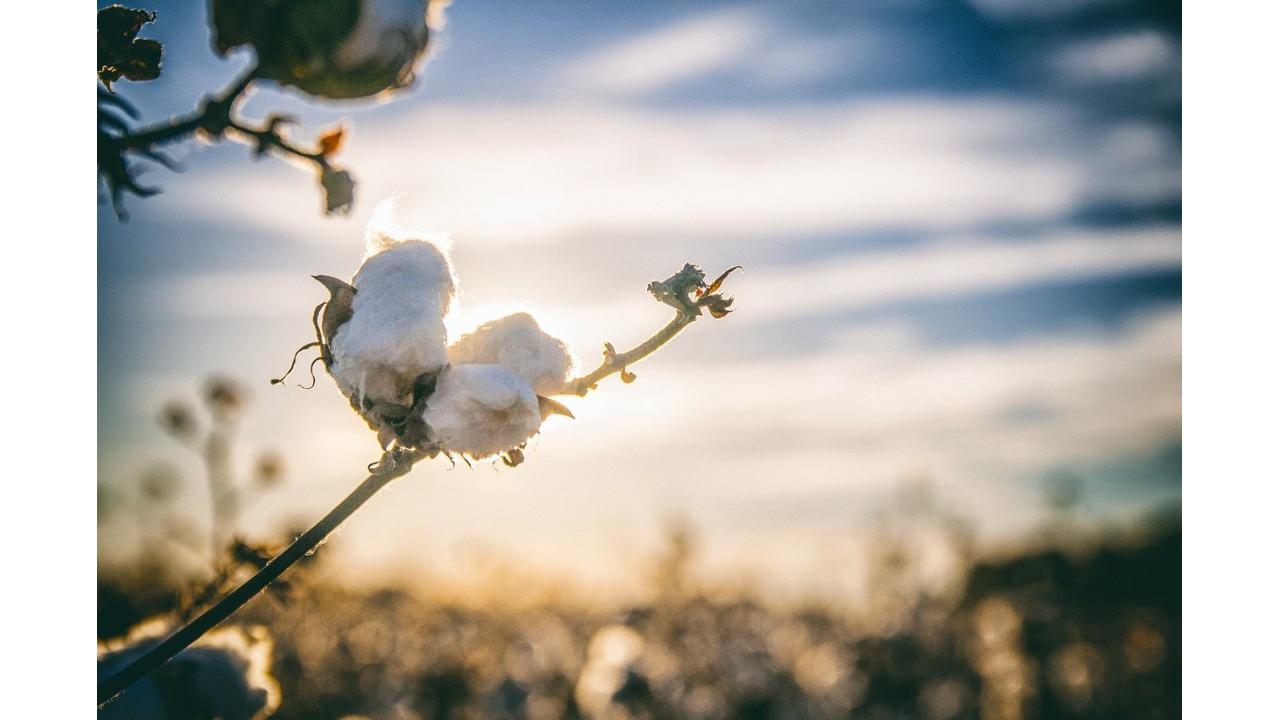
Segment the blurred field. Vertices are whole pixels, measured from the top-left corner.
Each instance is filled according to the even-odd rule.
[[[312,587],[294,611],[259,610],[289,640],[282,643],[276,672],[289,699],[279,717],[326,717],[350,713],[412,717],[893,718],[1025,717],[1160,718],[1180,716],[1180,533],[1164,530],[1133,546],[1102,548],[1076,561],[1054,550],[974,565],[955,597],[914,596],[887,610],[895,618],[865,616],[864,608],[823,606],[770,608],[746,593],[658,592],[658,600],[625,608],[581,608],[557,603],[521,610],[492,605],[438,605],[392,589],[355,596]]]
[[[971,560],[944,583],[920,584],[918,544],[908,536],[888,533],[874,554],[870,592],[847,602],[773,602],[765,588],[699,580],[696,532],[675,524],[665,549],[650,560],[649,596],[625,605],[597,603],[571,587],[499,566],[479,583],[432,588],[402,586],[350,587],[324,548],[236,616],[233,622],[266,625],[275,641],[271,669],[283,692],[276,718],[987,718],[1173,718],[1181,715],[1181,530],[1176,513],[1106,537],[1050,528],[1023,547]],[[186,578],[159,558],[103,571],[98,592],[100,639],[118,637],[146,617],[179,618],[261,563],[269,550],[237,543],[223,563],[223,578]],[[972,554],[958,532],[951,537],[958,555]]]

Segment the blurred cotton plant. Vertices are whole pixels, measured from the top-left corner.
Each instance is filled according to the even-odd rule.
[[[103,719],[138,720],[186,720],[194,718],[219,718],[223,720],[251,720],[267,717],[280,706],[280,686],[271,674],[273,642],[265,626],[228,626],[212,632],[174,658],[163,670],[147,677],[118,702],[106,706],[98,716]],[[155,625],[142,625],[124,642],[99,645],[98,677],[109,676],[161,641]]]
[[[240,46],[252,47],[258,59],[258,75],[321,98],[340,99],[366,98],[410,86],[427,47],[431,27],[443,25],[443,11],[450,0],[211,0],[211,14],[215,48],[221,56]]]
[[[261,493],[269,491],[282,482],[284,473],[283,459],[278,452],[271,450],[262,451],[255,460],[249,478],[238,480],[233,466],[235,437],[242,414],[251,397],[246,389],[229,378],[214,376],[206,381],[202,390],[203,418],[192,406],[181,400],[170,400],[161,409],[158,420],[162,428],[174,439],[197,455],[202,462],[208,487],[210,507],[209,551],[215,563],[231,548],[241,541],[235,538],[239,530],[238,521],[245,504]]]
[[[266,564],[278,549],[293,539],[297,532],[284,532],[270,537],[241,535],[240,515],[258,499],[286,481],[286,465],[279,451],[263,449],[241,463],[237,429],[250,403],[250,391],[226,377],[213,376],[202,385],[199,404],[176,398],[163,403],[155,419],[168,436],[190,452],[190,463],[176,464],[164,460],[152,463],[131,483],[101,487],[99,510],[101,520],[114,515],[117,522],[130,521],[138,537],[138,551],[126,565],[115,560],[98,585],[100,632],[106,637],[119,636],[143,618],[173,614],[178,621],[185,621]],[[186,506],[189,475],[202,476],[207,502],[197,502],[195,509]],[[271,586],[273,597],[287,601],[290,585],[282,581]],[[200,521],[207,511],[208,522]]]
[[[284,376],[271,381],[281,385],[294,368],[299,354],[314,347],[319,355],[311,364],[322,363],[347,401],[375,433],[383,455],[370,466],[370,475],[329,513],[243,583],[182,628],[99,684],[99,703],[108,702],[209,631],[306,555],[387,483],[408,473],[419,460],[440,456],[476,459],[499,458],[510,467],[522,463],[524,446],[553,414],[573,418],[569,409],[552,396],[584,396],[613,373],[629,384],[637,378],[629,368],[661,347],[705,313],[719,319],[732,312],[733,299],[719,292],[732,267],[708,283],[702,269],[689,263],[665,280],[649,282],[647,289],[654,298],[676,310],[672,320],[639,345],[622,352],[606,341],[602,363],[590,372],[573,378],[575,363],[566,344],[545,332],[531,314],[519,313],[488,321],[450,343],[443,320],[455,303],[457,281],[449,256],[441,244],[394,229],[388,221],[391,205],[382,204],[366,236],[366,257],[349,282],[330,275],[314,275],[330,296],[313,309],[312,324],[316,339],[298,349]]]
[[[311,147],[296,144],[284,130],[297,121],[286,115],[270,114],[261,122],[246,121],[237,112],[256,82],[270,81],[299,90],[321,100],[352,100],[385,97],[411,86],[427,53],[432,31],[442,27],[447,0],[209,0],[214,49],[224,56],[239,48],[253,52],[256,61],[222,93],[206,97],[193,113],[146,127],[134,127],[140,112],[113,90],[117,80],[148,81],[161,75],[163,47],[157,40],[139,37],[146,25],[157,20],[157,13],[115,5],[98,11],[98,169],[117,214],[124,219],[123,196],[127,192],[144,198],[160,191],[138,183],[139,158],[176,170],[180,166],[160,150],[162,145],[196,136],[212,141],[230,138],[253,145],[255,158],[271,153],[315,167],[326,214],[348,212],[354,201],[355,182],[350,173],[333,162],[348,132],[343,125],[323,132]]]

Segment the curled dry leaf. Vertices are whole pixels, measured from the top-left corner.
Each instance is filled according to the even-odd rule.
[[[347,126],[341,125],[319,136],[318,142],[318,152],[325,157],[330,157],[336,154],[341,148],[344,142],[347,130]]]
[[[737,265],[730,268],[725,271],[712,282],[702,294],[712,294],[718,291],[726,278],[734,271],[743,269],[741,265]]]

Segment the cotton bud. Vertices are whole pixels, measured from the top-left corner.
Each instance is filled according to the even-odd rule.
[[[241,45],[253,46],[258,58],[258,74],[316,96],[335,99],[363,98],[410,85],[414,79],[415,69],[428,48],[429,24],[436,24],[445,3],[440,0],[212,0],[212,20],[215,47],[221,54]]]
[[[264,628],[229,627],[213,631],[133,686],[98,712],[100,719],[157,720],[178,720],[182,718],[221,718],[225,720],[249,720],[266,717],[278,708],[280,700],[279,685],[270,673],[272,642]],[[159,637],[151,636],[99,656],[98,673],[100,679],[118,672],[159,642]]]
[[[325,314],[326,336],[330,358],[329,370],[341,390],[373,428],[380,431],[402,422],[447,362],[444,320],[456,288],[448,257],[434,244],[420,240],[398,240],[378,235],[370,242],[373,253],[366,259],[352,281],[349,308],[334,306],[341,293],[336,291]],[[341,313],[335,321],[329,313]]]
[[[533,317],[527,313],[518,313],[485,323],[473,331],[463,336],[447,349],[449,362],[453,364],[495,364],[503,366],[525,380],[538,394],[551,395],[561,391],[573,366],[573,360],[564,343],[544,332]]]
[[[538,396],[526,381],[505,367],[491,364],[452,365],[443,372],[437,381],[434,393],[428,400],[423,418],[432,439],[443,451],[468,455],[478,458],[494,455],[518,447],[538,431],[542,418]]]

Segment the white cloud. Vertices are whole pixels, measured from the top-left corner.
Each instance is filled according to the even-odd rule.
[[[933,299],[1006,289],[1042,282],[1099,277],[1178,267],[1181,259],[1181,233],[1172,225],[1137,229],[1067,233],[1033,240],[1009,241],[962,237],[900,249],[860,253],[801,265],[755,266],[733,277],[731,284],[741,312],[734,321],[749,323],[869,308],[904,301]],[[465,263],[458,266],[462,288],[474,283],[487,289],[483,296],[464,295],[451,326],[455,333],[502,314],[527,309],[546,319],[549,327],[587,356],[606,334],[642,334],[664,311],[637,292],[647,278],[628,276],[627,266],[602,269],[602,284],[614,289],[605,295],[592,288],[568,293],[558,290],[528,300],[494,294],[519,283],[510,275],[537,272],[544,277],[548,289],[572,284],[574,269],[564,263],[547,262],[536,249],[512,250],[515,262],[485,267]],[[324,298],[319,288],[304,273],[247,272],[241,273],[218,272],[141,281],[118,311],[137,320],[305,317],[310,305]],[[644,247],[630,250],[635,263],[653,264]],[[341,274],[340,268],[323,269]]]
[[[1005,220],[1038,220],[1063,215],[1085,197],[1093,179],[1086,155],[1090,140],[1072,133],[1070,113],[1048,106],[1004,99],[948,100],[925,97],[747,112],[722,110],[664,111],[592,105],[539,105],[520,107],[433,106],[387,123],[366,122],[352,139],[342,161],[358,173],[362,210],[381,197],[402,193],[401,210],[412,224],[449,232],[458,243],[513,244],[558,242],[578,233],[605,236],[765,237],[889,227],[942,228]],[[199,184],[200,201],[189,206],[223,220],[228,212],[282,233],[295,232],[281,218],[315,214],[315,187],[279,176],[289,168],[246,175],[234,169]],[[430,138],[424,153],[406,160],[404,138]],[[317,230],[331,235],[333,225]]]
[[[1180,431],[1180,311],[1169,308],[1137,319],[1115,334],[1088,330],[1000,345],[976,345],[937,351],[910,344],[783,358],[726,357],[713,363],[685,365],[668,355],[641,373],[636,385],[606,384],[593,396],[573,403],[579,420],[547,428],[516,479],[473,482],[467,473],[454,483],[405,488],[403,499],[366,521],[404,548],[422,548],[423,527],[431,527],[432,546],[453,546],[463,538],[482,538],[495,546],[528,551],[553,567],[572,567],[582,578],[609,578],[617,560],[612,548],[674,508],[688,513],[703,531],[707,552],[729,563],[761,568],[758,549],[769,546],[778,569],[802,564],[812,545],[793,541],[797,532],[829,541],[880,507],[904,475],[933,474],[943,503],[976,519],[983,534],[997,537],[1034,527],[1046,470],[1064,464],[1082,469],[1118,456],[1138,456],[1160,448]],[[1035,420],[1009,420],[1010,413],[1031,405],[1042,414]],[[405,504],[425,508],[410,524],[395,513]],[[474,525],[476,513],[491,519],[481,530]],[[820,586],[836,578],[805,578]]]
[[[1090,190],[1092,196],[1104,202],[1122,202],[1140,205],[1148,202],[1181,198],[1181,140],[1177,133],[1156,124],[1135,121],[1123,123],[1098,131],[1090,152],[1093,181]]]
[[[1058,49],[1050,58],[1050,66],[1066,81],[1077,84],[1126,83],[1155,79],[1175,82],[1180,53],[1178,43],[1168,35],[1152,29],[1145,29],[1075,42]]]
[[[565,71],[561,81],[577,88],[610,94],[632,94],[648,92],[713,73],[736,62],[763,40],[768,30],[766,19],[757,12],[745,10],[727,10],[699,15],[606,47],[574,61]]]
[[[1125,0],[970,0],[970,4],[983,13],[994,19],[1005,21],[1050,20],[1070,15],[1094,7],[1117,4]]]
[[[946,349],[892,343],[880,348],[860,344],[856,353],[838,345],[821,353],[763,359],[726,357],[715,362],[669,368],[645,381],[645,400],[633,398],[635,388],[616,388],[620,403],[654,402],[670,411],[661,418],[583,417],[585,427],[572,428],[574,437],[603,463],[620,451],[615,444],[597,446],[590,441],[620,434],[640,445],[630,452],[680,455],[684,444],[695,443],[702,459],[690,459],[689,475],[701,476],[698,465],[717,466],[725,486],[707,488],[705,492],[780,493],[802,494],[823,490],[881,487],[918,468],[936,470],[947,487],[979,482],[986,489],[1013,478],[1032,480],[1059,462],[1079,465],[1150,451],[1177,433],[1180,425],[1180,310],[1168,307],[1137,318],[1116,334],[1087,328],[1061,334],[996,345],[977,344]],[[1035,407],[1036,419],[1018,419],[1017,410]],[[592,408],[584,401],[584,413],[607,412]]]
[[[1057,336],[939,349],[918,345],[903,328],[881,327],[866,338],[836,342],[824,352],[773,358],[728,355],[713,362],[689,363],[674,350],[636,368],[641,377],[634,386],[608,381],[592,397],[570,401],[579,419],[549,424],[519,471],[446,470],[446,462],[428,464],[362,511],[345,533],[347,549],[376,566],[423,573],[427,557],[445,562],[460,545],[480,542],[589,580],[618,580],[628,569],[617,567],[617,551],[671,510],[685,511],[703,531],[707,552],[725,563],[772,570],[755,551],[771,547],[769,562],[781,568],[803,563],[812,546],[795,535],[829,542],[881,504],[904,475],[933,473],[943,502],[978,519],[983,533],[1000,536],[1032,525],[1045,469],[1063,464],[1076,467],[1151,451],[1178,434],[1180,423],[1180,311],[1170,308],[1140,317],[1114,333],[1083,328]],[[342,496],[377,450],[376,443],[326,379],[311,393],[260,386],[243,435],[285,452],[290,464],[287,485],[255,506],[251,527],[316,516]],[[123,446],[111,453],[110,474],[125,480],[151,456]],[[135,392],[142,407],[154,407],[182,384]],[[710,334],[732,331],[729,325],[696,326],[689,331]],[[1039,410],[1035,419],[1009,419],[1025,406]],[[849,579],[807,577],[816,586]]]
[[[775,39],[746,61],[741,69],[744,79],[768,88],[790,88],[828,78],[838,73],[845,77],[858,73],[860,65],[869,64],[877,53],[883,53],[889,50],[878,35],[869,30],[833,37],[805,37],[799,36]]]
[[[895,302],[964,295],[1068,278],[1087,278],[1179,266],[1181,254],[1180,232],[1172,226],[1138,230],[1083,232],[1030,241],[953,240],[911,249],[849,256],[782,271],[746,274],[733,280],[744,305],[755,318],[775,318],[808,312],[861,309]]]

